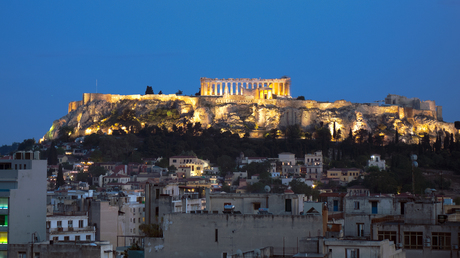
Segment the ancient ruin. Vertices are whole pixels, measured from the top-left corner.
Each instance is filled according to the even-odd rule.
[[[231,78],[227,79],[214,79],[203,77],[200,78],[201,84],[201,96],[213,96],[236,95],[252,96],[257,99],[271,99],[275,96],[280,97],[290,98],[290,77],[283,77],[279,79],[250,79],[246,78],[240,79],[235,79]]]

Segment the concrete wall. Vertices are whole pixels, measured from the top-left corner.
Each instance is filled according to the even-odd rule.
[[[234,253],[239,249],[244,251],[259,248],[266,246],[272,246],[276,248],[282,248],[284,243],[285,247],[292,249],[297,248],[298,239],[304,237],[313,237],[322,235],[322,218],[318,215],[299,216],[271,215],[235,215],[213,214],[191,214],[178,213],[165,215],[163,224],[164,234],[163,239],[155,238],[149,238],[145,239],[145,244],[146,248],[145,257],[220,257],[224,251],[229,254]]]
[[[92,201],[90,205],[89,216],[89,223],[96,226],[96,241],[109,241],[114,247],[114,248],[118,247],[117,243],[118,221],[118,206],[111,206],[108,201]]]
[[[107,252],[112,250],[112,245],[106,244],[99,245],[97,244],[44,244],[40,243],[38,244],[34,244],[33,251],[34,254],[39,254],[39,257],[54,258],[60,258],[64,257],[69,258],[113,258],[113,252]],[[26,257],[36,257],[32,255],[32,249],[30,244],[16,244],[14,245],[10,245],[9,256],[7,257],[18,257],[18,252],[26,253]]]
[[[437,215],[440,215],[442,212],[442,204],[439,202],[434,203],[432,202],[409,202],[405,204],[405,210],[404,219],[405,223],[410,224],[437,224]]]

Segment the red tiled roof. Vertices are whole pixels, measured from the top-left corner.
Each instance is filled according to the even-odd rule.
[[[111,175],[106,177],[107,178],[129,178],[129,176],[116,173],[115,173]]]

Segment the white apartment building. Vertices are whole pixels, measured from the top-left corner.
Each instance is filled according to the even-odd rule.
[[[88,216],[86,212],[69,212],[65,213],[60,213],[51,215],[46,218],[46,225],[48,240],[53,240],[54,242],[63,241],[95,241],[95,237],[96,231],[95,227],[88,225]]]

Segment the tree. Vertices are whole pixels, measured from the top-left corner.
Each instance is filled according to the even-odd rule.
[[[158,94],[161,95],[163,94],[161,90],[160,90]]]
[[[305,97],[303,96],[299,96],[298,95],[297,100],[305,100]]]
[[[54,140],[53,142],[52,140],[50,148],[48,152],[48,165],[57,165],[58,163],[58,156],[55,144]]]
[[[319,196],[319,192],[313,189],[313,188],[306,184],[296,179],[293,179],[289,184],[291,188],[292,191],[296,194],[305,194],[305,196],[309,196],[311,195],[315,199]]]
[[[27,139],[25,140],[21,143],[18,145],[18,150],[21,151],[29,151],[33,150],[33,147],[35,143],[35,140],[33,139]]]
[[[245,168],[248,174],[248,178],[252,178],[250,177],[256,174],[259,174],[259,178],[262,179],[269,179],[270,177],[270,171],[269,173],[270,166],[270,162],[266,161],[261,163],[257,162],[253,162],[247,165],[246,168]]]
[[[139,229],[145,236],[150,237],[163,237],[163,231],[160,226],[159,224],[141,224],[139,227]]]
[[[65,182],[63,176],[63,169],[61,163],[59,166],[57,177],[56,183],[56,187],[57,189],[61,186],[65,184]]]
[[[67,125],[63,125],[59,130],[58,137],[60,141],[66,142],[70,141],[70,138],[72,134],[74,131],[74,127]]]
[[[129,258],[129,251],[132,250],[142,250],[142,249],[138,244],[137,242],[134,242],[131,246],[124,251],[122,252],[123,258]]]
[[[145,95],[154,94],[153,89],[151,86],[147,86],[145,93]]]
[[[336,122],[333,122],[333,135],[332,136],[334,140],[337,140],[337,135],[336,126]]]
[[[155,165],[163,168],[168,168],[169,166],[169,158],[161,158],[161,159],[156,161]]]
[[[88,174],[90,174],[92,178],[96,177],[100,177],[99,176],[104,174],[108,171],[102,167],[94,165],[93,165],[91,166],[90,166],[88,170]]]
[[[76,181],[83,182],[88,182],[89,184],[89,173],[82,172],[78,172],[76,176]]]
[[[236,166],[236,163],[234,159],[227,155],[221,155],[217,160],[217,164],[219,167],[222,174],[224,175],[228,172],[233,172]]]
[[[180,90],[179,90],[174,94],[178,95],[182,95],[184,93]]]

